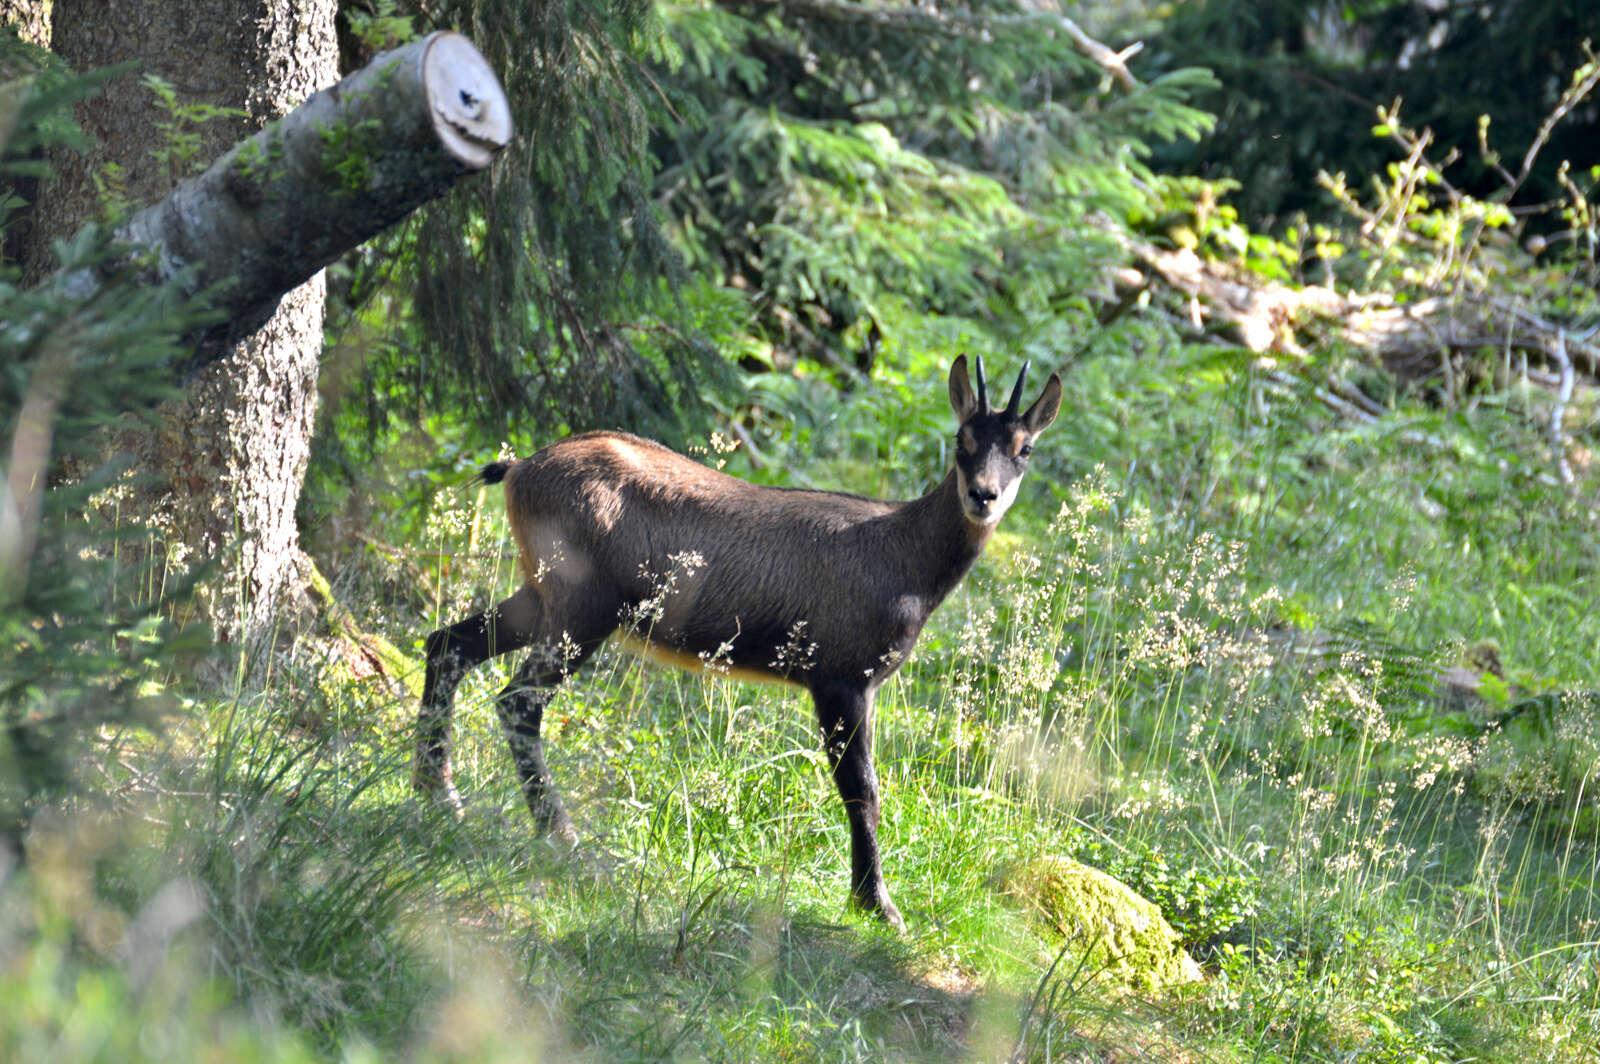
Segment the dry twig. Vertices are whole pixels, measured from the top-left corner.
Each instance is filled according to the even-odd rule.
[[[842,3],[835,0],[723,0],[728,6],[779,9],[810,18],[912,32],[920,32],[989,42],[996,32],[1058,31],[1070,41],[1075,50],[1102,68],[1125,92],[1136,92],[1142,85],[1128,68],[1127,61],[1144,48],[1140,41],[1118,51],[1096,40],[1071,18],[1054,11],[1031,11],[1015,14],[989,14],[980,16],[928,7],[866,3]]]
[[[1574,475],[1568,459],[1565,434],[1563,424],[1568,404],[1571,400],[1574,387],[1574,374],[1572,362],[1568,354],[1566,332],[1562,330],[1557,333],[1552,355],[1560,371],[1560,380],[1556,402],[1551,413],[1549,431],[1552,448],[1557,464],[1558,474],[1563,484],[1571,485],[1574,481]]]

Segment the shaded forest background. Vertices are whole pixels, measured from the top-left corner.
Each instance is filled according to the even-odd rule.
[[[493,167],[329,267],[304,486],[289,497],[305,559],[281,608],[226,620],[239,544],[201,549],[122,440],[171,425],[207,300],[125,269],[116,224],[262,120],[132,67],[72,69],[59,27],[95,5],[0,3],[0,442],[7,481],[0,535],[0,999],[0,1051],[98,1059],[232,1046],[263,1059],[408,1054],[427,1059],[519,1059],[528,1046],[607,1057],[1051,1059],[1085,1053],[1261,1059],[1587,1059],[1600,1038],[1597,531],[1600,342],[1593,194],[1600,181],[1600,13],[1579,0],[1430,0],[908,4],[841,0],[349,0],[338,5],[325,59],[345,74],[435,28],[464,32],[502,76],[518,135]],[[532,845],[485,707],[463,726],[473,813],[460,825],[414,803],[403,785],[421,634],[495,598],[516,578],[497,501],[467,481],[484,461],[594,427],[634,430],[758,482],[910,498],[937,481],[950,457],[942,374],[962,351],[1061,370],[1069,399],[994,554],[943,613],[883,710],[887,813],[912,939],[839,922],[835,808],[810,749],[803,706],[759,689],[680,682],[610,659],[561,701],[552,758],[579,798],[589,857],[566,864]],[[1157,903],[1208,973],[1204,987],[1171,995],[1102,993],[1065,932],[1007,877],[1044,854],[1105,868]],[[148,158],[110,164],[89,135],[95,99],[146,116]],[[58,282],[83,266],[109,277],[92,301]],[[87,204],[50,212],[63,173],[77,173]]]

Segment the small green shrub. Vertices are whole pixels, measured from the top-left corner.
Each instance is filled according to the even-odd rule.
[[[1071,848],[1074,857],[1106,872],[1156,904],[1181,937],[1185,947],[1194,950],[1212,945],[1261,911],[1261,900],[1257,876],[1221,870],[1209,862],[1197,862],[1172,856],[1155,844],[1137,841],[1124,845],[1115,845],[1090,838]]]

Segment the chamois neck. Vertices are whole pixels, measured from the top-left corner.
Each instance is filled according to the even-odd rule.
[[[909,555],[923,563],[925,576],[923,591],[930,599],[930,607],[942,601],[968,571],[981,553],[993,530],[992,526],[977,524],[968,520],[959,500],[956,472],[953,467],[936,487],[921,497],[906,503],[901,512]]]

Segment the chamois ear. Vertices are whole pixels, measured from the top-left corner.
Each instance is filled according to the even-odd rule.
[[[1024,414],[1023,419],[1030,433],[1037,434],[1050,425],[1057,418],[1062,398],[1062,385],[1058,374],[1052,373],[1040,396]]]
[[[953,363],[949,378],[949,396],[952,407],[959,422],[964,423],[978,410],[979,400],[969,380],[967,356],[963,353]]]

